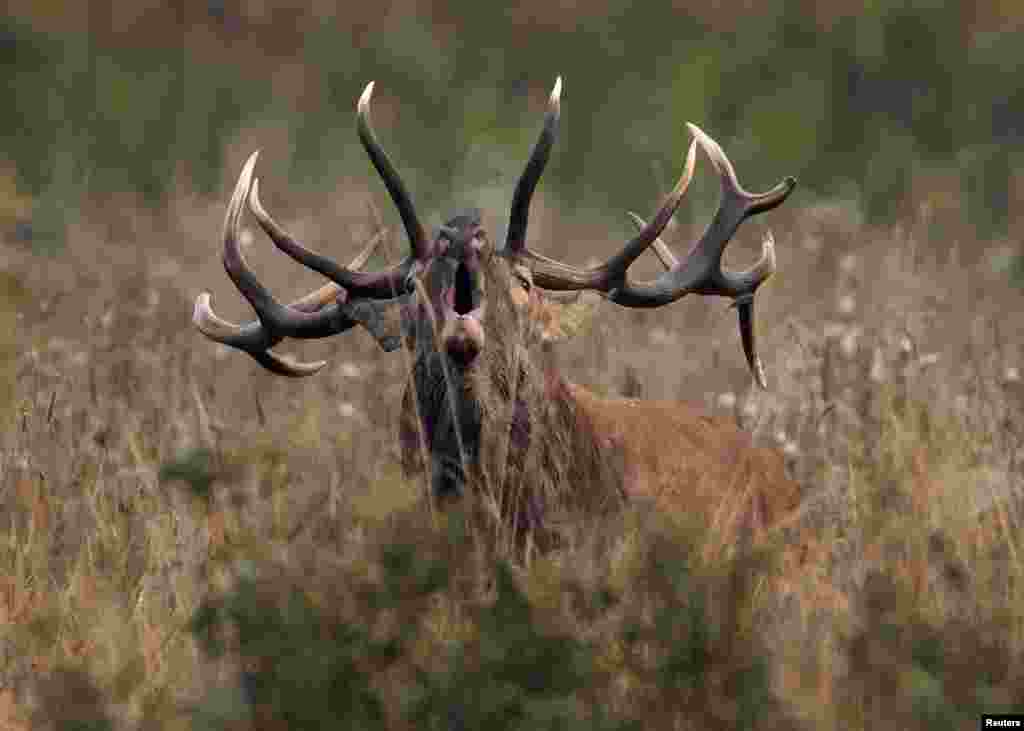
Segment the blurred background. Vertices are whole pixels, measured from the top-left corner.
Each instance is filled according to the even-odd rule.
[[[1024,438],[1024,248],[1024,5],[1007,0],[838,2],[528,1],[513,5],[422,0],[334,3],[6,0],[0,29],[0,361],[0,728],[89,721],[105,728],[275,728],[356,724],[366,728],[536,728],[556,718],[572,729],[581,706],[653,728],[887,728],[966,728],[982,710],[1024,708],[1024,544],[1021,540]],[[253,317],[221,269],[219,241],[226,202],[246,156],[258,148],[262,201],[304,243],[345,262],[382,227],[389,232],[377,264],[400,257],[405,243],[396,213],[355,136],[355,100],[374,79],[373,123],[430,227],[456,207],[479,205],[495,241],[503,238],[508,204],[557,75],[564,77],[561,134],[531,209],[531,247],[575,264],[607,255],[633,234],[626,210],[648,217],[680,173],[691,120],[721,143],[747,189],[760,191],[793,174],[800,184],[782,207],[745,224],[725,257],[733,269],[755,260],[765,231],[775,234],[780,272],[758,292],[757,327],[770,391],[752,390],[733,315],[720,299],[689,297],[674,306],[641,313],[603,304],[590,328],[558,352],[565,374],[603,394],[694,400],[783,452],[804,493],[804,508],[772,548],[776,568],[747,569],[712,525],[660,532],[645,518],[567,537],[564,550],[523,564],[492,541],[464,551],[422,518],[421,486],[400,474],[395,436],[407,360],[384,353],[362,332],[281,349],[331,362],[315,379],[272,378],[243,354],[207,342],[189,323],[195,295],[210,290],[216,312],[237,321]],[[681,255],[714,213],[719,185],[702,155],[694,182],[664,238]],[[254,270],[284,300],[321,283],[249,228],[242,242]],[[506,726],[487,716],[490,701],[514,709]],[[779,557],[798,544],[806,561],[795,570]],[[234,623],[226,645],[213,630]],[[572,666],[572,679],[543,674]],[[508,670],[501,657],[527,658]]]
[[[984,240],[1008,235],[1017,223],[1024,110],[1019,51],[1024,13],[1015,3],[987,0],[978,3],[876,2],[852,14],[847,4],[825,0],[782,2],[530,3],[500,8],[484,3],[386,2],[346,8],[330,2],[289,3],[231,0],[174,4],[151,1],[66,3],[49,0],[10,0],[0,36],[4,81],[11,101],[0,123],[2,230],[32,240],[35,251],[62,245],[65,224],[113,194],[133,193],[147,206],[161,207],[176,190],[214,195],[238,166],[225,150],[257,129],[272,128],[278,136],[254,138],[280,172],[273,177],[295,193],[335,186],[341,178],[371,176],[353,133],[353,106],[366,81],[377,80],[376,118],[421,204],[434,215],[464,195],[477,196],[500,211],[539,123],[542,101],[558,73],[566,78],[564,130],[543,188],[564,208],[590,220],[604,216],[620,227],[620,208],[645,208],[669,184],[687,144],[684,121],[694,121],[720,139],[755,188],[787,173],[800,178],[799,203],[834,197],[854,202],[868,222],[892,222],[925,206],[936,221],[960,220]]]

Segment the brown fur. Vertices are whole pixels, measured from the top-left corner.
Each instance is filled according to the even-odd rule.
[[[483,413],[479,462],[473,474],[479,490],[491,500],[514,533],[536,529],[541,516],[548,520],[574,511],[601,512],[622,504],[623,500],[652,500],[659,510],[697,522],[725,545],[741,538],[757,540],[765,531],[798,508],[800,489],[786,474],[781,453],[754,445],[750,436],[728,418],[709,415],[685,403],[601,397],[581,386],[565,381],[543,356],[550,331],[559,327],[559,305],[513,283],[500,259],[487,268],[488,309],[482,325],[488,342],[469,374],[468,395],[479,403]],[[404,466],[410,474],[423,469],[413,397],[406,391],[400,426]]]
[[[630,499],[651,499],[664,512],[694,517],[723,537],[745,535],[756,538],[799,507],[800,489],[786,474],[783,458],[776,450],[755,446],[750,436],[728,418],[710,415],[686,403],[601,397],[580,386],[567,383],[563,385],[564,398],[570,401],[581,419],[593,429],[601,449],[621,452],[625,495]]]

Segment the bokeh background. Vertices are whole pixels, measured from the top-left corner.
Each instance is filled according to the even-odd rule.
[[[560,73],[567,83],[564,135],[544,189],[587,220],[625,206],[644,207],[676,167],[686,144],[683,120],[696,121],[722,138],[753,180],[776,176],[780,167],[800,178],[802,201],[838,197],[855,201],[869,222],[891,222],[927,203],[937,216],[954,210],[985,239],[1011,231],[1020,190],[1019,168],[1022,107],[1019,67],[1020,13],[1012,3],[875,3],[857,12],[839,3],[526,3],[518,7],[410,2],[346,8],[329,3],[107,3],[13,2],[4,23],[1,53],[11,102],[0,127],[5,152],[5,187],[28,200],[5,204],[6,226],[29,222],[41,241],[59,236],[62,222],[104,194],[132,192],[156,208],[178,187],[208,195],[220,191],[227,145],[255,129],[269,126],[281,134],[277,144],[261,139],[293,189],[328,188],[345,176],[364,178],[368,170],[351,129],[354,102],[367,80],[379,81],[378,114],[424,207],[433,211],[468,193],[481,197],[508,188],[537,123],[536,102]]]
[[[686,727],[967,728],[981,711],[1024,707],[1024,592],[1019,533],[1024,254],[1021,248],[1024,144],[1024,9],[1011,2],[696,2],[591,3],[557,0],[510,5],[416,0],[372,4],[9,0],[0,23],[0,289],[0,725],[17,728],[298,727],[327,723],[402,728],[601,726]],[[429,226],[464,204],[480,206],[496,241],[503,237],[508,203],[557,74],[564,77],[562,132],[533,206],[531,247],[578,264],[609,253],[632,233],[625,211],[648,215],[673,184],[689,142],[683,122],[694,121],[722,144],[749,190],[795,175],[800,185],[783,208],[745,224],[726,256],[729,266],[746,266],[769,228],[776,238],[780,273],[758,293],[758,331],[771,391],[753,392],[727,303],[689,298],[663,311],[627,312],[605,304],[592,327],[559,353],[567,375],[604,393],[687,399],[734,418],[760,442],[784,450],[807,507],[756,565],[711,528],[634,515],[567,538],[564,550],[523,563],[482,534],[462,545],[457,528],[426,524],[419,485],[400,476],[394,438],[406,363],[355,331],[325,343],[286,343],[285,349],[332,362],[317,378],[299,382],[269,377],[245,356],[207,343],[189,324],[195,295],[210,290],[216,310],[236,321],[252,317],[220,268],[218,243],[225,203],[244,158],[256,148],[267,207],[306,243],[345,261],[378,231],[388,232],[378,264],[402,255],[401,226],[354,133],[355,100],[374,79],[373,121]],[[681,254],[713,214],[719,188],[705,159],[665,239]],[[246,254],[266,282],[287,299],[320,283],[254,233]],[[786,563],[795,545],[806,562],[798,572]]]

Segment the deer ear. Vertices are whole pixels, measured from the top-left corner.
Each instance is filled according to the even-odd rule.
[[[541,341],[546,344],[554,344],[568,341],[585,332],[589,327],[600,303],[603,299],[598,293],[591,291],[584,291],[572,301],[561,301],[550,299],[543,300],[539,306],[544,309],[541,318]]]
[[[401,326],[395,301],[379,301],[358,299],[343,304],[342,309],[345,315],[363,327],[377,342],[384,352],[392,352],[400,348],[402,343],[401,332]],[[398,298],[400,303],[404,298]]]

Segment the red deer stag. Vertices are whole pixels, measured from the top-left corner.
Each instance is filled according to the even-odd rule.
[[[720,146],[693,124],[686,125],[693,136],[679,181],[649,223],[633,217],[640,231],[616,254],[599,266],[578,268],[531,251],[526,245],[530,201],[549,157],[559,126],[561,78],[550,95],[543,128],[514,191],[505,246],[496,250],[486,236],[478,210],[459,213],[428,238],[402,180],[376,138],[368,113],[374,83],[368,84],[357,105],[357,130],[361,141],[397,208],[411,247],[405,259],[382,271],[362,271],[367,251],[347,268],[302,246],[277,223],[261,204],[253,154],[244,166],[225,216],[223,262],[228,275],[256,312],[259,320],[238,326],[214,315],[206,292],[195,301],[194,323],[208,338],[245,351],[269,371],[289,376],[309,376],[325,363],[302,363],[269,350],[285,338],[325,338],[362,324],[387,352],[404,344],[411,351],[413,366],[404,398],[400,434],[406,469],[428,468],[434,497],[459,495],[468,484],[499,485],[501,513],[523,529],[534,529],[555,504],[606,502],[607,497],[652,497],[657,506],[726,529],[747,526],[758,533],[797,506],[798,488],[786,477],[780,454],[753,446],[748,435],[729,420],[706,415],[685,404],[601,397],[560,377],[544,354],[558,334],[559,318],[579,305],[563,295],[542,295],[540,290],[575,293],[590,289],[622,307],[651,308],[667,305],[691,293],[731,297],[737,307],[743,348],[754,378],[763,389],[766,383],[754,341],[753,300],[757,288],[775,271],[774,243],[767,237],[760,261],[744,272],[728,272],[720,267],[724,248],[744,219],[782,204],[796,184],[790,177],[763,194],[745,191]],[[239,244],[239,224],[246,204],[274,245],[290,257],[330,279],[331,283],[289,304],[282,304],[260,283],[245,262]],[[722,201],[710,225],[685,259],[678,260],[659,238],[692,180],[698,145],[721,177]],[[667,269],[651,281],[633,281],[626,272],[649,247]],[[401,334],[389,332],[383,309],[400,305]]]

